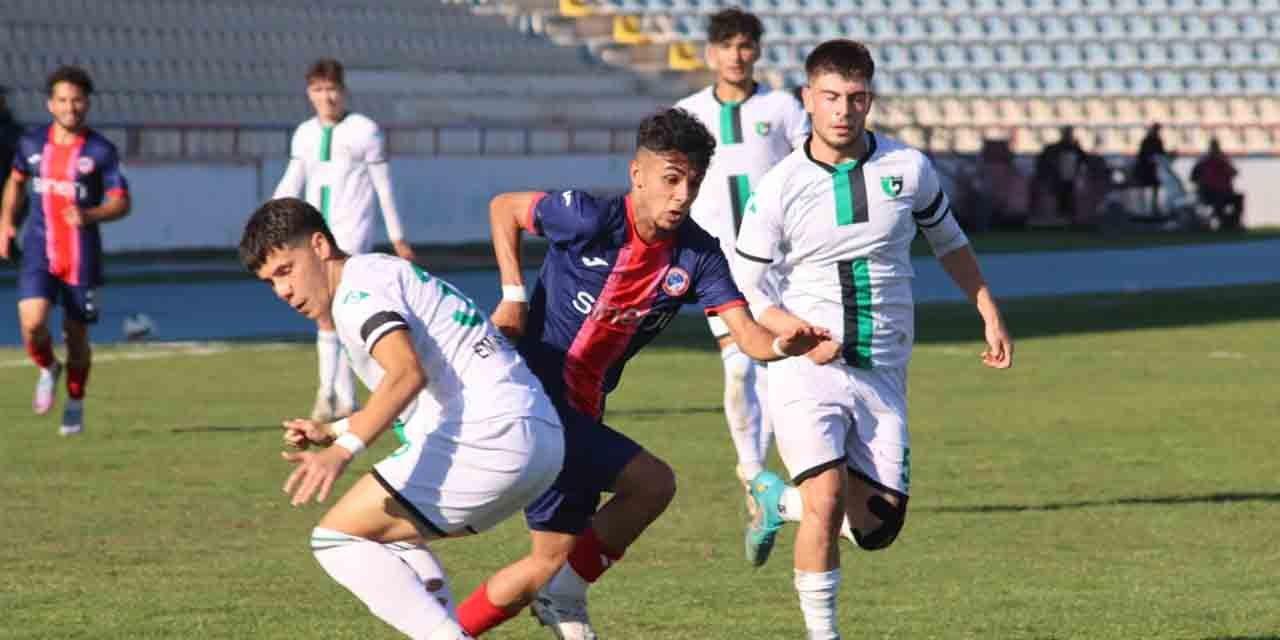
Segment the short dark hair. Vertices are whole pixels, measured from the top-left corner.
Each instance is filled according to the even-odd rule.
[[[755,15],[735,7],[730,7],[717,12],[710,16],[707,29],[707,41],[714,43],[725,42],[737,35],[744,35],[755,43],[759,43],[763,34],[764,30],[761,20]]]
[[[69,65],[65,65],[57,68],[49,75],[46,81],[46,92],[51,98],[55,86],[60,83],[66,82],[78,87],[86,95],[91,95],[94,91],[93,83],[89,74],[81,67]]]
[[[714,153],[716,144],[714,137],[698,119],[687,111],[679,108],[669,108],[644,118],[640,125],[636,137],[637,148],[657,153],[679,152],[685,155],[694,169],[701,173],[705,172]]]
[[[835,73],[847,79],[861,78],[870,84],[874,76],[875,64],[867,47],[859,42],[846,39],[837,39],[824,42],[814,49],[806,58],[805,67],[806,74],[810,79],[824,73]]]
[[[321,58],[312,63],[306,74],[306,82],[309,84],[316,80],[327,80],[332,82],[339,87],[345,87],[344,78],[344,68],[341,62],[332,58]]]
[[[323,233],[335,252],[342,254],[321,213],[310,204],[298,198],[277,198],[269,201],[259,207],[251,216],[246,224],[239,247],[240,261],[250,272],[257,274],[273,250],[305,244],[317,232]]]

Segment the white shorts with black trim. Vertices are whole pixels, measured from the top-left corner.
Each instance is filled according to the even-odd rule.
[[[563,430],[559,423],[535,417],[516,417],[470,429],[466,424],[416,437],[409,435],[409,441],[373,468],[373,476],[418,522],[421,527],[441,537],[463,533],[476,533],[491,528],[522,509],[550,487],[561,470],[565,453]],[[481,432],[484,438],[446,438],[439,436],[441,431],[464,434]]]
[[[802,479],[819,469],[841,463],[851,470],[882,486],[905,495],[909,495],[910,473],[910,452],[907,416],[905,367],[859,369],[848,366],[841,361],[821,366],[804,357],[794,357],[770,363],[769,404],[779,453],[792,479]]]

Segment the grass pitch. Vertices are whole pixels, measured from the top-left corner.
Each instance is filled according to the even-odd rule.
[[[1017,345],[1016,367],[1005,373],[980,367],[979,319],[964,305],[923,306],[918,312],[919,342],[910,373],[914,493],[905,531],[893,548],[872,555],[845,547],[841,630],[850,638],[1148,638],[1261,640],[1280,638],[1279,488],[1276,483],[1280,404],[1280,285],[1181,292],[1010,301],[1004,305]],[[322,572],[308,552],[308,535],[322,507],[290,508],[279,488],[288,470],[278,457],[278,421],[307,412],[314,386],[314,349],[306,344],[215,347],[100,347],[90,386],[85,436],[59,439],[56,414],[36,418],[28,409],[34,374],[19,350],[1,350],[0,531],[0,638],[398,638]],[[720,411],[721,367],[699,320],[684,318],[631,364],[610,404],[609,420],[673,464],[680,489],[672,508],[592,592],[592,613],[604,638],[803,638],[790,572],[792,530],[784,530],[769,565],[753,571],[741,557],[742,500],[733,473],[733,455]],[[483,536],[434,544],[462,597],[490,572],[527,551],[527,539],[518,518]],[[549,638],[525,615],[486,638]],[[362,471],[393,445],[382,441],[350,471]]]

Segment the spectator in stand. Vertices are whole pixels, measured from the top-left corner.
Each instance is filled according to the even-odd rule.
[[[1218,221],[1222,229],[1239,229],[1243,210],[1244,195],[1234,191],[1233,182],[1238,172],[1227,155],[1223,152],[1217,139],[1211,139],[1207,153],[1196,162],[1191,173],[1191,181],[1196,184],[1199,200],[1212,208],[1214,218]]]
[[[1167,160],[1168,155],[1160,135],[1161,125],[1157,122],[1151,125],[1140,144],[1132,174],[1132,182],[1137,186],[1151,188],[1151,210],[1150,215],[1154,217],[1160,215],[1160,210],[1158,197],[1159,191],[1159,166],[1162,157]]]
[[[1063,126],[1060,131],[1060,139],[1055,143],[1046,146],[1037,159],[1035,169],[1035,180],[1040,187],[1053,193],[1057,205],[1056,212],[1057,216],[1068,221],[1074,221],[1076,217],[1076,182],[1084,166],[1085,154],[1075,137],[1072,126]]]

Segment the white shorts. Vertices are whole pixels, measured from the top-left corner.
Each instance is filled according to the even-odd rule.
[[[803,357],[793,357],[770,364],[769,404],[779,453],[793,480],[805,478],[814,471],[841,462],[851,470],[876,484],[905,495],[909,494],[910,474],[910,453],[907,415],[905,367],[857,369],[838,362],[820,366]]]
[[[463,532],[476,533],[491,528],[522,509],[550,487],[561,470],[565,453],[563,429],[558,423],[534,417],[518,417],[479,428],[487,437],[470,442],[450,440],[440,437],[411,438],[407,444],[373,467],[374,477],[427,529],[442,537]],[[458,432],[467,433],[466,424]]]

